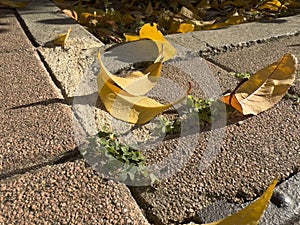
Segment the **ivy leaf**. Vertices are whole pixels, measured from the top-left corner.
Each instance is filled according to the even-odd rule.
[[[63,46],[64,47],[69,37],[70,33],[72,29],[71,27],[70,27],[67,33],[61,34],[54,39],[54,44],[59,46]]]
[[[251,114],[256,115],[262,112],[267,110],[272,107],[283,98],[294,81],[295,80],[297,65],[297,61],[296,57],[291,54],[287,53],[278,61],[262,69],[252,76],[238,88],[235,92],[225,96],[220,100],[232,106],[239,111],[244,115],[248,115]]]
[[[154,24],[147,23],[140,29],[139,36],[135,35],[131,35],[125,34],[126,41],[136,41],[144,39],[149,39],[155,42],[160,53],[163,49],[164,47],[164,61],[166,61],[172,58],[176,55],[176,50],[170,42],[165,39],[164,35],[158,30],[157,25],[156,23],[152,23]]]
[[[98,58],[101,70],[101,75],[103,80],[113,82],[114,83],[129,94],[137,96],[146,94],[148,92],[154,87],[160,76],[162,67],[162,63],[163,57],[161,57],[161,60],[149,66],[144,72],[144,73],[139,71],[135,71],[131,73],[125,77],[121,77],[111,74],[104,65],[101,59],[100,53],[99,52],[98,57]]]
[[[21,8],[26,7],[29,3],[31,1],[25,2],[16,2],[8,0],[0,0],[0,4],[10,7],[15,8]]]
[[[271,198],[275,187],[278,181],[279,180],[275,179],[262,196],[254,202],[242,210],[222,220],[207,224],[201,224],[204,225],[235,225],[233,224],[240,225],[258,225],[259,221],[268,205],[269,202]]]

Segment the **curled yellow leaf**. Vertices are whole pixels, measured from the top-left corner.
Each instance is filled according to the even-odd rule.
[[[137,124],[142,124],[146,123],[159,114],[176,104],[182,101],[186,98],[186,95],[174,102],[165,105],[158,102],[148,97],[144,96],[136,96],[129,94],[125,91],[112,82],[112,80],[108,80],[102,79],[105,75],[102,69],[98,77],[98,82],[99,94],[104,105],[107,111],[114,117],[121,120],[132,123]]]
[[[136,71],[135,71],[131,73],[125,77],[121,77],[111,74],[109,70],[108,71],[101,59],[100,53],[99,52],[98,56],[101,72],[102,79],[105,81],[109,81],[116,84],[119,87],[123,90],[132,95],[138,96],[146,94],[148,92],[154,87],[160,76],[162,67],[162,61],[163,57],[161,57],[161,60],[149,66],[144,72]]]
[[[70,27],[67,33],[58,35],[54,40],[54,44],[59,46],[63,46],[64,47],[69,37],[70,33],[72,29],[71,27]]]
[[[227,104],[232,106],[245,115],[254,114],[252,115],[257,115],[257,114],[267,110],[272,107],[283,98],[294,81],[295,79],[297,67],[297,61],[296,57],[291,54],[287,53],[278,61],[262,69],[252,76],[238,88],[235,92],[223,97],[221,100]]]
[[[259,221],[268,205],[269,202],[271,198],[275,187],[278,181],[276,178],[272,183],[267,189],[263,195],[254,202],[242,210],[222,220],[207,224],[201,224],[204,225],[235,225],[233,224],[240,225],[258,225]]]

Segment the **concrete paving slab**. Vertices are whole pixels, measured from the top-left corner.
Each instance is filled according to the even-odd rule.
[[[1,163],[1,176],[5,176],[5,174],[41,163],[50,159],[57,155],[74,149],[75,145],[72,136],[72,120],[70,107],[65,105],[60,91],[56,88],[49,75],[39,60],[37,53],[33,51],[20,51],[22,52],[4,53],[0,53],[0,75],[1,79],[0,88],[0,97],[1,103],[0,110],[1,136],[0,141]]]
[[[0,53],[3,53],[11,51],[16,51],[30,49],[32,50],[33,48],[30,42],[27,38],[22,29],[18,21],[15,16],[15,11],[8,9],[0,8],[0,33],[1,37],[0,46]]]
[[[281,18],[264,22],[256,22],[231,26],[227,28],[216,30],[203,31],[199,31],[183,34],[179,34],[169,35],[168,38],[172,41],[176,43],[198,52],[204,56],[209,55],[216,54],[233,49],[240,48],[244,46],[248,46],[258,42],[264,42],[271,39],[282,36],[294,35],[300,32],[299,24],[300,22],[300,14],[293,16],[289,17]]]
[[[96,224],[118,224],[126,225],[130,224],[143,225],[149,224],[143,215],[141,211],[132,197],[129,190],[125,185],[106,180],[95,174],[92,168],[86,166],[83,160],[50,166],[47,166],[35,171],[11,177],[0,181],[0,224],[7,224]]]
[[[190,220],[195,216],[197,211],[217,201],[222,200],[240,202],[247,200],[251,200],[264,190],[274,177],[279,177],[284,180],[298,169],[299,161],[299,136],[296,132],[299,128],[299,105],[293,105],[291,100],[284,100],[270,110],[255,117],[246,118],[238,123],[229,124],[226,128],[219,128],[209,131],[201,132],[196,139],[198,143],[191,157],[184,167],[172,177],[165,179],[151,187],[144,188],[133,188],[136,198],[145,211],[149,220],[156,224],[171,224]],[[204,31],[181,35],[170,35],[170,39],[195,51],[201,51],[210,55],[232,48],[241,48],[238,46],[249,45],[266,40],[270,40],[275,37],[295,34],[299,32],[298,27],[299,15],[285,19],[279,19],[284,23],[254,24],[245,24],[218,31]],[[178,139],[174,139],[165,142],[149,155],[153,159],[162,160],[174,151],[174,147],[178,144]],[[225,136],[221,144],[221,148],[210,148],[212,153],[206,151],[210,143],[212,137],[216,137],[218,142],[219,133],[225,132]],[[51,38],[45,34],[45,38],[36,38],[38,44],[44,46]],[[236,82],[228,83],[231,89],[235,88]],[[204,169],[198,167],[204,164],[209,166]],[[45,18],[41,20],[51,22],[51,18]],[[221,74],[225,74],[224,70],[219,69]],[[178,76],[173,70],[173,77]],[[30,18],[30,13],[24,16]],[[37,21],[42,21],[36,18],[31,18]],[[289,115],[284,119],[282,115]],[[172,167],[178,167],[177,163]]]
[[[270,110],[258,116],[249,118],[238,123],[227,126],[224,138],[220,150],[213,149],[212,153],[217,153],[209,166],[203,171],[199,170],[199,166],[205,163],[205,159],[208,140],[210,135],[216,135],[219,133],[204,132],[199,134],[199,145],[198,145],[189,161],[183,169],[175,175],[147,189],[136,188],[135,196],[147,210],[148,214],[148,219],[152,219],[156,224],[170,224],[179,222],[188,221],[193,217],[196,210],[199,210],[218,200],[234,202],[248,201],[256,197],[259,192],[260,194],[275,177],[279,177],[284,180],[294,172],[299,170],[299,135],[297,131],[299,130],[299,106],[292,106],[292,102],[288,101],[283,101]],[[176,144],[175,140],[166,142],[164,145],[156,150],[156,154],[162,157],[170,153]],[[282,115],[289,115],[283,118]],[[164,151],[164,155],[159,153]]]
[[[275,188],[273,196],[270,203],[263,216],[260,222],[261,225],[296,225],[300,224],[300,193],[299,195],[300,174],[298,173],[292,177]],[[197,212],[198,215],[196,221],[203,223],[207,223],[221,219],[238,211],[244,208],[252,202],[244,204],[235,204],[224,202],[218,202],[202,210]]]
[[[51,2],[47,0],[42,1],[32,1],[29,6],[22,9],[18,9],[18,13],[22,22],[24,23],[29,35],[37,47],[38,51],[48,67],[52,74],[56,77],[57,83],[61,89],[65,97],[73,97],[77,86],[81,78],[94,59],[97,54],[92,54],[97,52],[99,47],[103,46],[103,44],[75,21],[61,12],[59,8]],[[53,41],[59,34],[66,33],[71,26],[72,30],[70,36],[65,47],[61,47],[53,45]]]
[[[76,23],[76,21],[62,13],[58,7],[55,4],[48,0],[41,0],[43,1],[34,0],[26,7],[17,9],[18,15],[19,13],[21,19],[24,23],[31,34],[35,43],[39,46],[47,46],[56,38],[59,34],[66,33],[71,26],[72,30],[69,40],[73,45],[80,45],[81,48],[97,47],[103,45],[97,38],[92,35],[89,35],[89,32],[81,26]]]
[[[238,50],[239,51],[226,52],[222,54],[209,57],[213,62],[231,71],[240,72],[249,72],[253,74],[262,68],[274,62],[286,53],[290,53],[295,55],[299,62],[300,56],[300,35],[294,35],[296,36],[284,37],[267,42],[262,44],[258,44],[245,48]]]

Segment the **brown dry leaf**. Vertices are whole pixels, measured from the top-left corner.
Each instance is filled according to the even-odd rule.
[[[59,46],[63,46],[64,47],[69,37],[70,33],[72,29],[71,27],[70,27],[67,33],[63,34],[61,34],[54,39],[54,44]]]
[[[176,50],[170,42],[165,39],[163,35],[157,28],[157,24],[153,22],[153,25],[149,23],[147,23],[140,29],[139,36],[133,35],[127,35],[125,34],[126,41],[136,41],[142,39],[148,39],[152,40],[156,43],[157,47],[159,50],[159,52],[162,52],[162,48],[164,48],[164,61],[166,61],[172,58],[176,55]]]
[[[76,11],[72,10],[65,9],[63,10],[62,10],[64,14],[68,15],[69,16],[75,20],[77,21],[78,19],[78,15]]]
[[[162,63],[163,57],[161,57],[161,60],[149,66],[144,72],[144,73],[139,71],[135,71],[131,73],[125,77],[121,77],[111,74],[104,65],[101,59],[100,53],[99,52],[98,57],[98,58],[101,70],[102,79],[105,80],[110,81],[110,82],[115,84],[123,90],[131,95],[138,96],[143,95],[149,92],[156,84],[160,76],[162,67]]]
[[[207,224],[201,224],[204,225],[254,225],[258,225],[259,221],[268,205],[269,202],[271,198],[275,187],[278,181],[279,180],[275,179],[262,196],[254,202],[242,210],[233,215],[229,216],[222,220]]]
[[[29,3],[31,1],[25,2],[16,2],[8,0],[0,0],[0,4],[10,7],[17,8],[21,8],[26,7]]]
[[[220,100],[232,106],[245,115],[254,114],[252,115],[257,115],[257,114],[267,110],[272,107],[283,98],[294,81],[295,79],[297,67],[297,60],[295,56],[291,54],[287,53],[277,62],[270,65],[257,72],[257,73],[250,77],[250,79],[243,83],[235,92],[225,96]]]

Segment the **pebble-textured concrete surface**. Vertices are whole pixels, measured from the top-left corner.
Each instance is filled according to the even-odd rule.
[[[284,37],[277,39],[261,44],[256,44],[247,48],[244,48],[237,51],[229,51],[218,55],[210,57],[214,62],[228,68],[229,70],[237,72],[247,72],[254,73],[266,66],[278,60],[282,56],[286,53],[290,53],[295,55],[298,59],[298,64],[299,66],[300,52],[300,35],[294,35],[296,36]]]
[[[273,108],[257,116],[240,118],[238,123],[230,122],[224,127],[202,132],[194,137],[198,143],[192,155],[187,161],[182,169],[173,176],[156,183],[152,186],[144,188],[132,188],[135,197],[146,214],[149,221],[155,224],[176,224],[190,221],[202,208],[220,200],[235,202],[251,201],[260,194],[276,176],[283,180],[299,170],[300,161],[299,131],[300,123],[299,106],[290,99],[284,99]],[[1,53],[0,74],[5,80],[1,85],[0,98],[4,103],[0,113],[4,131],[0,141],[4,154],[1,165],[6,173],[17,167],[46,159],[50,156],[75,148],[73,142],[70,138],[72,132],[68,125],[70,119],[68,106],[64,105],[61,100],[43,104],[35,104],[21,108],[6,110],[11,107],[26,105],[42,101],[61,98],[40,62],[36,64],[37,54],[29,46],[16,55],[9,52]],[[136,224],[147,223],[134,202],[125,186],[103,180],[88,168],[84,166],[82,161],[47,167],[14,177],[10,177],[0,182],[1,190],[8,190],[0,193],[7,201],[0,201],[4,210],[3,219],[9,223],[9,218],[21,217],[22,213],[14,213],[16,204],[24,215],[35,214],[30,219],[37,220],[50,205],[53,209],[50,217],[50,224],[58,218],[64,224],[64,219],[78,216],[74,221],[87,221],[93,218],[101,219],[108,218],[107,224],[119,224],[123,218],[124,225],[132,220]],[[171,35],[170,39],[189,48],[196,52],[203,51],[211,55],[215,52],[219,53],[227,49],[222,46],[231,46],[239,51],[227,52],[211,58],[218,64],[238,72],[244,69],[251,72],[277,60],[289,48],[293,54],[299,55],[299,36],[278,39],[280,47],[276,47],[275,37],[293,34],[298,32],[299,15],[279,20],[284,23],[256,24],[244,24],[217,31],[199,32],[182,35]],[[69,26],[62,25],[66,17],[55,13],[56,8],[52,5],[43,9],[43,4],[35,0],[29,9],[19,11],[39,49],[54,76],[58,76],[60,70],[55,69],[70,63],[69,59],[55,57],[61,55],[65,57],[75,56],[75,64],[79,62],[80,71],[86,66],[84,59],[87,55],[75,54],[72,45],[76,46],[76,40],[71,38],[69,48],[50,48],[49,44],[57,34],[64,33]],[[177,145],[178,139],[166,141],[151,152],[149,162],[155,163],[174,153],[174,155],[181,153],[173,151]],[[220,75],[217,80],[221,82],[222,91],[236,88],[236,79],[227,80],[225,71],[211,64],[210,68],[215,76]],[[163,72],[170,73],[170,77],[182,84],[188,81],[177,76],[177,71],[167,67]],[[117,205],[112,199],[119,199],[120,195],[128,200],[127,210],[123,211],[122,205]],[[182,54],[194,63],[197,58],[194,54]],[[76,208],[84,199],[92,200],[94,205],[86,201],[84,205]],[[29,59],[29,66],[21,67],[20,63]],[[80,217],[78,212],[85,209],[84,213],[90,217]],[[107,191],[104,196],[102,192],[98,193],[99,187]],[[96,193],[108,201],[95,198]],[[94,210],[99,208],[100,216],[96,216]],[[262,44],[253,45],[258,40],[264,40]],[[0,30],[0,37],[9,33]],[[211,147],[218,143],[222,144],[220,148]],[[296,82],[295,90],[299,90],[299,82]],[[170,167],[178,169],[179,164],[175,164]],[[64,77],[56,79],[62,84]],[[27,187],[31,190],[20,194]],[[74,85],[80,75],[76,74]],[[41,199],[43,204],[39,205],[37,199]],[[54,33],[49,30],[59,27]],[[68,75],[66,85],[72,76]],[[95,180],[98,186],[92,187]],[[247,49],[240,46],[252,46]],[[128,211],[137,213],[128,215]],[[100,210],[112,208],[116,210]],[[208,166],[201,170],[202,165]],[[51,137],[45,136],[50,132]],[[87,46],[78,49],[84,50]],[[92,198],[88,193],[93,193]],[[108,213],[114,211],[113,215]],[[220,139],[224,133],[224,138]],[[82,190],[92,190],[87,192]]]
[[[24,41],[28,39],[27,38],[20,26],[15,17],[14,11],[8,9],[0,8],[0,33],[1,37],[0,48],[0,53],[3,53],[13,51],[17,51],[29,49],[34,49],[29,41]]]
[[[37,49],[51,72],[55,77],[64,95],[68,97],[74,97],[76,89],[82,77],[97,57],[98,48],[104,45],[99,40],[92,35],[85,29],[78,24],[71,18],[59,11],[60,9],[50,1],[45,0],[41,1],[32,1],[29,6],[18,10],[21,20],[25,23],[31,38],[36,45],[39,46]],[[59,35],[67,32],[70,27],[72,28],[69,39],[64,47],[59,47],[54,45],[53,40]]]
[[[145,225],[149,224],[142,214],[131,195],[129,190],[125,185],[105,180],[98,176],[91,168],[86,166],[83,160],[50,166],[47,166],[35,171],[12,177],[0,181],[0,224],[83,224],[100,225],[98,224],[117,225],[127,225],[131,224],[141,225]]]
[[[290,178],[286,181],[280,184],[275,188],[273,196],[270,203],[263,216],[260,222],[260,225],[300,225],[300,196],[299,192],[300,176],[300,172]],[[215,203],[204,209],[197,212],[196,220],[202,223],[208,223],[219,220],[240,210],[252,203],[253,202],[249,202],[242,204],[237,204],[221,201]]]
[[[72,136],[72,127],[71,112],[68,106],[63,104],[62,97],[59,90],[55,86],[40,60],[37,54],[32,48],[29,42],[15,18],[11,18],[13,14],[9,17],[5,17],[0,19],[2,23],[8,23],[6,32],[0,33],[0,39],[10,38],[10,43],[16,43],[16,46],[7,47],[6,52],[0,52],[0,75],[1,79],[0,88],[0,123],[1,131],[0,138],[1,170],[1,175],[17,170],[35,165],[52,158],[58,154],[71,150],[75,148],[74,142]]]
[[[264,42],[270,39],[283,36],[292,35],[296,34],[300,32],[299,24],[300,14],[286,18],[279,18],[275,20],[265,21],[265,22],[242,24],[228,27],[223,29],[204,31],[200,31],[183,34],[178,34],[170,35],[169,38],[170,40],[187,48],[197,51],[201,52],[203,55],[227,51],[228,49],[232,49],[239,48],[244,46],[248,46],[256,42]]]
[[[201,172],[198,166],[203,163],[202,159],[209,135],[213,135],[212,131],[199,133],[199,144],[186,167],[171,178],[163,181],[151,189],[136,189],[136,195],[148,210],[149,218],[167,225],[173,221],[184,221],[192,217],[195,212],[217,200],[222,200],[234,202],[241,202],[247,200],[251,200],[261,193],[274,178],[278,177],[284,180],[293,173],[299,171],[300,159],[299,131],[300,123],[300,106],[289,99],[284,99],[269,110],[256,116],[246,118],[237,123],[227,125],[224,129],[226,130],[220,151],[216,158],[207,169]],[[269,50],[271,55],[279,42],[267,44],[243,50],[240,56],[240,51],[228,53],[228,57],[220,55],[218,59],[224,59],[218,63],[229,62],[235,66],[231,68],[248,67],[254,61],[256,68],[261,68],[277,60],[282,54],[273,55],[272,62],[271,57],[264,60],[264,56]],[[293,48],[292,53],[299,54],[298,48],[298,36],[279,40]],[[176,144],[172,139],[156,153],[161,151],[168,155]],[[299,83],[296,81],[294,89],[299,89]],[[230,90],[234,89],[235,85],[233,83]],[[266,52],[260,56],[260,52]],[[253,60],[249,56],[253,56]],[[158,153],[161,157],[165,157]]]
[[[73,138],[72,114],[70,106],[66,105],[60,91],[55,85],[36,52],[24,33],[12,10],[0,9],[0,38],[1,42],[0,59],[0,149],[0,212],[0,224],[114,224],[148,224],[135,201],[132,197],[128,188],[124,185],[103,179],[94,172],[92,168],[88,167],[83,160],[56,165],[45,165],[53,164],[53,160],[60,154],[75,149],[75,144]]]

